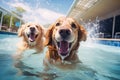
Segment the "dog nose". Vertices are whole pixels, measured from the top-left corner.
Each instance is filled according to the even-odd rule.
[[[32,31],[35,31],[35,28],[34,27],[30,27],[31,32]]]
[[[60,31],[59,29],[59,33],[63,39],[64,38],[65,38],[71,34],[69,29],[61,29]]]

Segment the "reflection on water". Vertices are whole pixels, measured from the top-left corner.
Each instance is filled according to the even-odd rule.
[[[19,40],[16,36],[11,36],[5,35],[4,38],[1,38],[4,35],[0,35],[0,70],[1,70],[0,75],[0,80],[42,80],[40,79],[49,80],[88,80],[118,80],[120,79],[119,74],[120,76],[120,49],[116,47],[107,46],[103,45],[93,44],[82,43],[80,49],[79,47],[78,53],[79,57],[82,62],[82,64],[78,64],[78,65],[77,69],[71,70],[62,70],[55,67],[52,69],[46,72],[45,70],[44,72],[43,59],[45,54],[46,48],[43,53],[44,54],[31,54],[34,53],[34,50],[29,50],[24,52],[23,58],[15,64],[11,56],[12,54],[16,52],[16,43],[20,41]],[[6,45],[7,44],[9,45]],[[20,75],[21,74],[23,75]]]

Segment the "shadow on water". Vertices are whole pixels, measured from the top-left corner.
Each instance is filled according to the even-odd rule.
[[[59,77],[54,73],[49,73],[42,71],[44,72],[37,72],[39,71],[34,72],[34,68],[29,67],[31,66],[27,66],[23,63],[25,62],[19,61],[15,64],[15,66],[18,70],[18,74],[25,76],[34,76],[41,79],[46,80],[52,80],[56,78],[57,77]]]
[[[58,68],[54,66],[50,66],[52,67],[50,70],[46,71],[44,71],[44,66],[42,62],[43,62],[44,54],[43,55],[39,54],[41,55],[37,54],[32,54],[32,56],[31,54],[27,55],[29,54],[26,55],[26,53],[30,53],[29,52],[28,50],[27,52],[25,52],[24,56],[25,58],[15,62],[15,67],[17,68],[19,76],[20,75],[25,76],[34,77],[45,80],[67,80],[65,79],[72,80],[77,80],[75,79],[84,80],[91,80],[96,79],[96,74],[98,73],[94,70],[90,68],[82,63],[77,64],[76,68],[71,70],[70,69],[66,70],[63,70]],[[31,55],[31,56],[28,56],[30,55]],[[39,65],[36,65],[37,64]]]
[[[74,70],[65,70],[67,71],[63,70],[65,71],[61,70],[57,69],[58,68],[52,67],[54,68],[49,71],[43,71],[45,70],[41,71],[35,71],[34,68],[30,67],[31,66],[27,66],[23,63],[25,62],[19,61],[15,64],[15,66],[18,70],[18,73],[25,76],[34,76],[44,80],[55,80],[53,79],[62,80],[60,79],[65,80],[67,79],[72,80],[77,79],[81,80],[79,79],[84,80],[89,80],[87,79],[92,80],[93,77],[95,77],[95,75],[97,72],[90,68],[88,68],[84,65],[82,63],[77,65],[79,66]],[[78,73],[77,74],[77,75],[74,74]],[[88,76],[89,74],[89,78]]]

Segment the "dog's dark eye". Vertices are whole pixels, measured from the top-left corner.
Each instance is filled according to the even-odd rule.
[[[76,28],[76,25],[73,23],[71,24],[72,28]]]
[[[29,27],[30,27],[30,25],[26,26]]]
[[[57,24],[56,22],[56,26],[60,26],[60,25],[59,21]]]
[[[36,27],[38,28],[37,24]]]

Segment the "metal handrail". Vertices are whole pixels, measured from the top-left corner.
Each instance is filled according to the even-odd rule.
[[[120,38],[120,36],[119,37],[118,36],[120,33],[120,32],[116,32],[115,35],[115,39],[118,38],[119,38]]]

